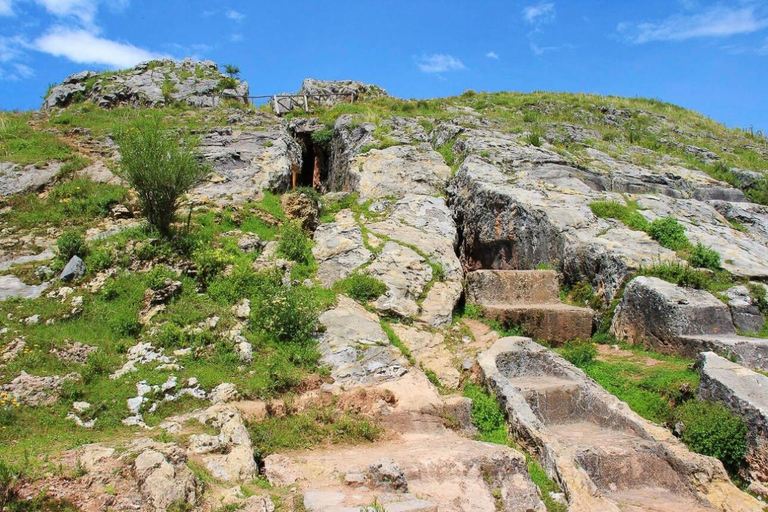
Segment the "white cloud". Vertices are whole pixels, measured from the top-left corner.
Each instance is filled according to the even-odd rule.
[[[0,0],[0,16],[11,16],[14,14],[12,9],[11,0]]]
[[[57,27],[33,42],[33,47],[39,51],[59,57],[64,57],[76,63],[100,64],[116,68],[124,68],[131,67],[140,62],[167,57],[126,43],[122,43],[99,37],[86,30]]]
[[[237,21],[241,21],[245,19],[246,15],[235,10],[228,10],[226,13],[226,17],[232,20]]]
[[[534,25],[541,25],[551,23],[556,18],[556,13],[555,4],[552,2],[540,2],[539,4],[528,6],[522,10],[523,18],[527,23]]]
[[[242,34],[238,33],[232,33],[230,37],[230,42],[240,42],[244,39]]]
[[[29,78],[34,76],[34,70],[30,67],[24,64],[17,63],[12,66],[18,75],[22,78]]]
[[[425,73],[440,73],[450,71],[457,71],[467,69],[459,59],[447,54],[434,54],[430,55],[423,55],[415,59],[419,69]]]
[[[768,17],[759,15],[755,6],[729,7],[717,5],[699,13],[687,15],[675,15],[659,22],[629,23],[620,23],[617,28],[618,32],[624,36],[627,41],[637,44],[641,44],[653,41],[680,41],[694,38],[707,37],[725,37],[734,35],[751,33],[768,27]]]
[[[485,54],[486,57],[491,59],[498,60],[499,58],[498,53],[497,55],[494,51],[490,51]]]

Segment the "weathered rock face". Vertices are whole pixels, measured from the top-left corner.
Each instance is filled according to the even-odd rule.
[[[635,344],[645,345],[661,352],[681,354],[687,357],[695,357],[699,352],[711,350],[725,356],[734,358],[742,364],[753,368],[768,369],[768,342],[763,339],[737,336],[729,308],[707,291],[679,287],[657,278],[637,277],[628,284],[613,320],[611,331],[616,338]]]
[[[352,159],[343,182],[342,190],[359,192],[361,199],[378,198],[388,196],[400,197],[407,193],[414,194],[433,195],[442,193],[451,171],[441,156],[428,145],[424,144],[420,146],[400,145],[380,150],[373,149]]]
[[[655,347],[662,347],[677,336],[703,334],[736,334],[728,307],[707,291],[681,287],[658,278],[641,276],[634,279],[628,284],[613,323],[612,332],[621,339],[631,339],[638,343],[645,343]]]
[[[765,392],[768,388],[768,377],[738,365],[712,352],[700,353],[697,363],[700,371],[700,383],[698,389],[699,399],[721,402],[733,412],[743,418],[748,427],[747,448],[745,456],[748,467],[748,480],[768,483],[768,397]]]
[[[23,167],[15,164],[4,162],[0,162],[0,199],[16,194],[37,190],[42,188],[59,173],[61,166],[59,163],[53,163],[40,168],[33,166]]]
[[[390,345],[388,338],[381,327],[377,317],[352,300],[340,295],[337,307],[322,314],[318,321],[327,328],[320,338],[320,351],[323,363],[332,367],[331,376],[341,385],[349,387],[362,384],[384,382],[401,376],[408,371],[408,363],[396,348]]]
[[[485,379],[506,409],[512,432],[532,451],[537,454],[548,474],[559,481],[567,495],[570,509],[589,511],[650,510],[730,511],[734,510],[757,511],[762,507],[758,501],[734,487],[718,460],[689,452],[669,431],[643,419],[560,356],[527,338],[500,339],[477,358]]]
[[[193,190],[195,194],[214,201],[242,202],[257,198],[264,189],[274,192],[284,192],[290,187],[292,170],[301,166],[301,150],[297,142],[288,134],[277,128],[260,131],[224,127],[215,129],[204,135],[201,141],[200,151],[204,158],[213,168],[213,172],[206,181]]]
[[[85,71],[71,75],[52,89],[42,105],[43,110],[59,107],[65,107],[73,103],[90,100],[102,107],[109,108],[120,105],[149,106],[158,106],[178,102],[183,102],[195,107],[213,107],[218,105],[222,98],[234,99],[247,103],[249,91],[247,83],[235,79],[230,85],[227,75],[219,72],[217,64],[211,61],[196,62],[190,59],[179,62],[171,60],[160,60],[141,63],[132,69],[110,73],[101,74],[89,71]]]
[[[362,99],[371,99],[388,96],[385,90],[378,86],[352,80],[343,80],[329,81],[307,78],[303,82],[296,98],[286,97],[280,98],[276,104],[274,99],[269,101],[273,109],[279,116],[295,109],[302,109],[306,106],[318,106],[331,107],[340,103],[353,103]]]
[[[58,400],[61,389],[65,382],[78,380],[80,375],[76,373],[69,374],[65,376],[35,376],[22,371],[19,375],[8,384],[0,386],[0,390],[9,394],[19,403],[25,405],[34,407],[39,406],[52,405]]]
[[[454,213],[462,240],[460,249],[463,262],[468,269],[532,269],[543,262],[563,271],[567,282],[588,281],[608,299],[612,298],[629,275],[639,267],[676,259],[676,255],[658,244],[641,231],[632,231],[617,220],[596,218],[588,206],[593,201],[626,201],[619,193],[632,193],[647,221],[672,215],[680,221],[691,241],[717,248],[722,254],[724,268],[739,276],[758,277],[768,275],[768,259],[761,247],[768,243],[765,232],[754,226],[765,226],[764,208],[745,203],[741,193],[703,174],[668,163],[643,167],[614,159],[599,151],[588,149],[580,156],[578,167],[568,162],[576,160],[547,149],[524,144],[520,137],[485,128],[472,128],[442,125],[436,130],[439,143],[460,135],[453,149],[466,158],[448,187],[449,204]],[[748,232],[737,231],[721,213],[748,220]]]
[[[358,225],[351,211],[343,210],[337,214],[335,222],[321,225],[314,233],[315,245],[312,249],[313,254],[319,265],[317,276],[323,285],[330,286],[338,280],[348,277],[356,269],[371,259],[372,253],[364,245],[361,229]]]
[[[750,294],[749,290],[746,286],[740,285],[727,290],[725,293],[728,298],[728,305],[731,311],[734,325],[737,329],[750,333],[754,333],[759,332],[765,323],[765,319],[761,313],[759,306],[755,304]]]

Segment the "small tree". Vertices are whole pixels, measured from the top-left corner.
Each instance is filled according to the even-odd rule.
[[[240,71],[239,67],[236,66],[232,64],[225,64],[224,67],[225,72],[231,77],[229,78],[235,78],[238,74],[239,76]]]
[[[191,139],[185,135],[181,136],[172,130],[163,129],[158,118],[151,117],[140,120],[128,128],[117,133],[116,140],[119,146],[121,157],[120,166],[117,174],[135,189],[143,211],[150,225],[155,226],[162,235],[168,235],[179,201],[184,194],[204,179],[210,171],[209,167],[201,162],[195,153]]]

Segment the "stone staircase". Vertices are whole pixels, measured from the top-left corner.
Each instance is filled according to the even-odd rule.
[[[550,270],[478,270],[467,274],[467,302],[482,307],[484,317],[497,320],[508,325],[520,325],[527,336],[553,343],[557,343],[577,339],[588,339],[592,336],[593,313],[591,309],[572,306],[561,303],[559,299],[559,286],[557,272]]]

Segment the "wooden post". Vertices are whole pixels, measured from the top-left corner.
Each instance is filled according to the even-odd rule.
[[[280,113],[279,105],[276,94],[275,96],[274,94],[273,97],[274,107],[276,115],[279,115]]]
[[[304,100],[304,107],[305,111],[309,111],[307,95],[305,95],[303,96]]]

